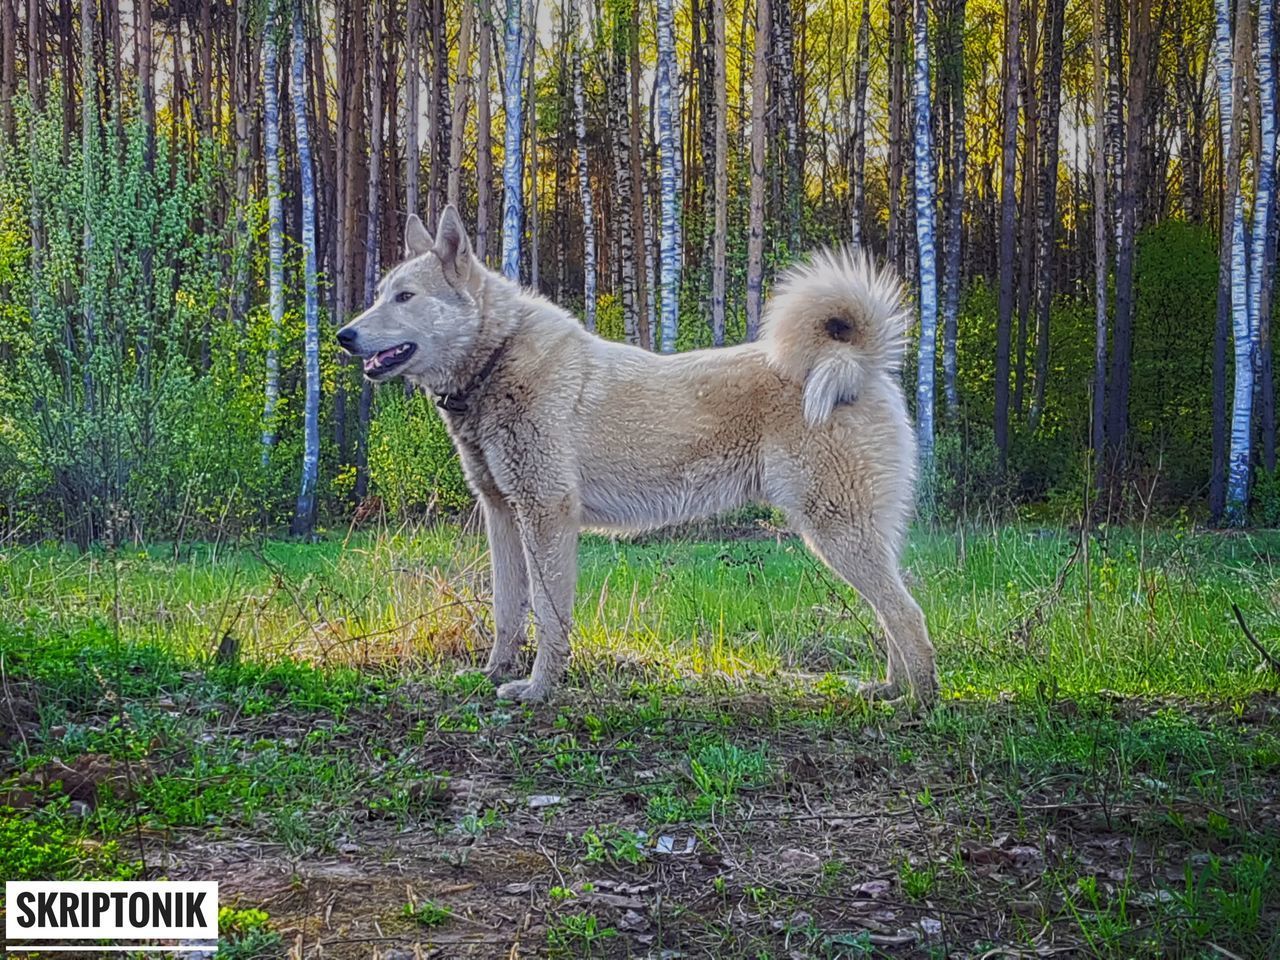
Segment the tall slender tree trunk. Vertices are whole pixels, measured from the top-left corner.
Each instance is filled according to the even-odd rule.
[[[1094,369],[1091,403],[1091,443],[1094,467],[1101,480],[1105,441],[1105,398],[1108,327],[1108,264],[1106,129],[1106,79],[1104,53],[1102,0],[1092,0],[1093,94],[1093,212],[1095,264],[1094,291],[1095,320]]]
[[[384,0],[374,0],[370,13],[373,25],[371,44],[365,49],[364,11],[355,19],[361,28],[356,38],[360,53],[356,69],[358,75],[367,75],[369,120],[368,149],[369,158],[366,180],[366,206],[362,292],[362,304],[365,309],[372,305],[381,268],[384,227],[383,216],[382,158],[384,141],[383,122],[386,85],[380,81],[386,73],[385,54],[383,48]],[[373,388],[368,379],[362,379],[357,415],[360,426],[356,446],[356,498],[363,501],[368,489],[368,427],[371,416]]]
[[[250,27],[251,0],[235,0],[236,33],[233,75],[235,210],[233,250],[233,319],[238,328],[243,328],[250,305],[249,275],[251,256],[248,220],[252,171],[250,143],[251,108],[256,92],[257,61],[254,33]],[[155,102],[151,60],[151,0],[143,0],[139,7],[142,13],[139,43],[139,62],[141,97],[143,104],[143,123],[148,135],[150,152],[154,152]]]
[[[647,178],[642,155],[644,148],[641,126],[642,103],[640,93],[640,80],[641,66],[639,40],[640,34],[640,2],[632,2],[629,34],[630,128],[629,140],[631,153],[630,163],[632,207],[636,211],[632,218],[636,250],[641,251],[645,266],[637,266],[635,287],[636,327],[638,342],[647,349],[652,349],[654,332],[650,317],[655,301],[650,299],[651,292],[655,295],[652,270],[649,266],[652,250],[647,241],[652,235],[649,228],[650,210],[647,201]]]
[[[505,117],[503,178],[504,190],[502,229],[502,272],[508,279],[519,281],[520,270],[522,221],[523,217],[523,104],[521,94],[523,17],[522,0],[506,0],[506,14],[504,47],[505,63],[503,85]]]
[[[16,146],[13,103],[16,87],[15,59],[18,46],[16,13],[14,7],[15,0],[0,0],[0,134],[4,139],[3,147],[0,151],[0,170],[2,170],[8,150]]]
[[[660,350],[664,353],[674,353],[676,344],[679,300],[679,251],[677,247],[677,223],[679,212],[675,135],[673,126],[680,121],[675,109],[673,82],[675,67],[674,32],[672,0],[658,0],[657,13],[658,60],[657,69],[657,95],[661,190],[661,322]]]
[[[942,302],[943,326],[943,353],[942,360],[945,402],[949,417],[954,421],[959,415],[959,401],[957,384],[957,346],[959,299],[963,261],[963,218],[967,161],[964,48],[966,0],[952,0],[948,14],[949,62],[944,65],[950,77],[948,85],[951,114],[951,171],[950,190],[946,206],[947,217]]]
[[[382,226],[381,219],[382,200],[383,108],[383,92],[376,78],[383,76],[383,12],[384,0],[374,0],[371,13],[373,22],[372,43],[369,57],[375,80],[370,86],[369,165],[367,183],[367,202],[368,212],[365,225],[365,250],[363,288],[365,310],[372,305],[381,266],[380,258]]]
[[[851,221],[851,239],[854,246],[861,248],[864,244],[866,133],[867,103],[870,63],[870,0],[863,0],[857,36],[857,65],[854,92],[854,109],[852,134],[851,181],[852,202]]]
[[[643,210],[630,201],[633,195],[632,160],[627,85],[627,62],[629,55],[629,22],[615,11],[611,25],[611,43],[607,91],[611,132],[611,150],[613,162],[614,188],[611,207],[614,211],[615,235],[616,241],[613,259],[617,272],[623,319],[624,336],[627,342],[638,345],[638,310],[636,292],[637,273],[643,270],[643,251],[637,246],[633,222],[643,219]]]
[[[448,179],[446,193],[447,202],[456,206],[460,206],[461,194],[462,155],[470,86],[470,57],[473,28],[473,3],[464,3],[459,31],[458,52],[458,79],[453,92],[454,96],[452,110]]]
[[[714,67],[713,74],[715,113],[714,205],[712,247],[712,341],[714,346],[723,346],[725,337],[726,303],[726,245],[728,202],[728,166],[726,38],[724,0],[713,0],[712,17]]]
[[[1275,51],[1275,0],[1260,0],[1257,18],[1257,111],[1259,144],[1252,228],[1252,250],[1250,254],[1249,298],[1252,321],[1251,339],[1257,362],[1263,464],[1267,470],[1275,470],[1275,440],[1274,399],[1271,368],[1270,325],[1276,246],[1275,232],[1276,204],[1275,190],[1277,133],[1276,124],[1277,95],[1274,57]]]
[[[487,263],[492,202],[492,155],[490,101],[490,84],[493,38],[490,0],[480,0],[479,13],[480,18],[479,33],[477,109],[477,158],[476,162],[477,190],[476,256],[482,261]]]
[[[304,260],[305,324],[304,347],[305,366],[304,445],[302,472],[292,531],[295,536],[310,536],[315,526],[319,460],[319,417],[321,386],[320,380],[317,269],[315,226],[316,195],[308,124],[305,73],[307,57],[303,26],[302,0],[296,0],[292,17],[292,106],[300,179],[301,207],[301,237]]]
[[[916,407],[917,444],[925,499],[929,498],[932,484],[937,316],[937,280],[935,238],[936,205],[931,126],[929,50],[927,22],[927,0],[916,0],[914,22],[914,82],[915,116],[914,141],[916,225],[919,251],[920,313],[920,334],[918,348]]]
[[[1018,114],[1018,85],[1020,54],[1021,0],[1010,0],[1007,10],[1005,69],[1002,103],[1003,118],[999,250],[998,258],[999,286],[995,372],[995,438],[1001,471],[1007,464],[1008,442],[1011,340],[1014,303],[1014,259],[1016,243],[1015,225],[1016,199],[1015,193]]]
[[[529,268],[529,284],[535,290],[541,290],[540,263],[540,184],[536,77],[537,45],[536,28],[531,28],[527,37],[524,57],[527,68],[525,105],[528,115],[528,161],[530,193],[526,211],[528,217],[530,242],[528,246]],[[536,22],[536,11],[533,0],[529,1],[528,21],[532,24]]]
[[[280,152],[279,78],[278,60],[280,31],[275,0],[268,0],[263,46],[263,99],[264,147],[268,210],[268,279],[270,327],[266,357],[265,399],[263,417],[263,466],[267,465],[276,440],[275,412],[279,396],[279,345],[284,309],[283,252],[283,219]]]
[[[889,74],[888,206],[888,257],[901,275],[906,275],[906,262],[905,249],[907,245],[903,237],[901,193],[902,189],[904,161],[903,137],[906,125],[906,93],[904,81],[906,49],[906,0],[889,0],[890,17],[888,66]]]
[[[1224,300],[1229,305],[1234,353],[1234,384],[1223,518],[1230,525],[1242,525],[1246,518],[1251,449],[1253,378],[1253,340],[1249,313],[1247,245],[1241,188],[1243,89],[1243,77],[1249,61],[1249,3],[1237,3],[1237,22],[1232,36],[1230,0],[1215,0],[1215,57],[1218,79],[1219,113],[1223,133],[1224,177],[1220,271],[1220,310]]]
[[[1123,173],[1121,183],[1119,247],[1116,270],[1116,304],[1108,391],[1109,405],[1106,430],[1110,452],[1108,470],[1110,483],[1109,510],[1118,509],[1127,435],[1134,307],[1134,259],[1137,228],[1137,208],[1142,167],[1138,153],[1143,149],[1142,135],[1146,94],[1147,58],[1150,54],[1150,0],[1136,0],[1130,10],[1130,63]]]
[[[577,155],[577,172],[582,214],[583,241],[584,245],[583,266],[584,322],[587,330],[594,332],[596,328],[597,272],[595,225],[586,134],[585,103],[583,86],[582,37],[579,15],[580,0],[569,0],[570,24],[569,32],[572,45],[572,72],[574,115]]]
[[[770,0],[756,0],[756,20],[752,75],[749,227],[748,242],[746,340],[753,341],[758,337],[763,305],[763,251],[766,100],[766,86],[770,31]]]
[[[1057,196],[1061,78],[1063,59],[1063,37],[1066,0],[1045,0],[1046,30],[1042,79],[1039,136],[1040,183],[1037,198],[1037,323],[1035,383],[1029,423],[1034,430],[1044,409],[1049,366],[1050,344],[1050,319],[1055,283],[1054,257],[1058,224]]]
[[[421,161],[420,146],[420,107],[422,12],[422,0],[407,0],[405,62],[405,205],[407,214],[421,215],[420,194]],[[463,3],[464,8],[469,8],[471,4]]]
[[[800,150],[799,115],[795,61],[792,0],[773,0],[771,7],[771,40],[770,55],[775,65],[776,89],[776,109],[779,114],[780,149],[776,151],[778,161],[781,165],[781,180],[783,204],[782,219],[785,224],[789,248],[794,252],[798,250],[800,241],[801,193],[803,185],[803,160]]]

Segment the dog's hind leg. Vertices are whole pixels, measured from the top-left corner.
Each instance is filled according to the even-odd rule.
[[[540,503],[519,516],[536,629],[537,650],[530,678],[502,684],[497,693],[500,698],[527,701],[544,700],[563,674],[569,653],[573,603],[576,589],[579,524],[576,502],[570,494],[556,501]]]
[[[522,543],[514,512],[509,504],[498,495],[482,497],[482,503],[491,555],[494,601],[494,642],[483,673],[496,682],[515,674],[521,647],[527,638],[529,609],[529,585]]]
[[[888,697],[908,695],[923,705],[933,700],[938,686],[934,652],[922,611],[903,583],[893,551],[874,534],[832,524],[824,529],[807,529],[803,531],[810,549],[839,576],[855,588],[874,610],[885,632],[888,652],[887,683],[883,692]]]

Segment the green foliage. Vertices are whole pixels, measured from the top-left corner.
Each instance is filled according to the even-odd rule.
[[[1135,460],[1143,476],[1159,477],[1161,500],[1186,501],[1206,485],[1212,445],[1212,361],[1218,279],[1218,263],[1215,239],[1208,228],[1170,220],[1144,232],[1138,239],[1135,264],[1137,293],[1134,329],[1130,418]]]
[[[616,294],[609,293],[598,296],[597,301],[596,328],[598,335],[605,339],[617,342],[625,340],[624,318],[621,300]]]
[[[442,925],[452,917],[452,911],[447,908],[430,900],[426,900],[419,904],[409,903],[405,904],[402,911],[403,916],[424,928],[431,928]]]
[[[419,393],[407,398],[400,389],[383,389],[377,397],[377,414],[370,426],[368,462],[373,491],[381,496],[387,509],[398,516],[439,510],[455,511],[470,505],[471,499],[459,461],[445,427],[430,397]]]
[[[136,874],[136,865],[120,859],[118,842],[86,843],[82,824],[60,815],[66,803],[48,806],[35,816],[27,816],[7,806],[0,806],[0,875],[7,880],[117,879],[129,879]]]
[[[257,960],[261,958],[278,956],[283,942],[282,935],[272,927],[268,913],[259,909],[238,909],[230,907],[220,907],[218,919],[219,938],[217,956],[219,960]]]
[[[1250,513],[1252,521],[1258,525],[1266,527],[1280,527],[1280,469],[1271,472],[1260,466],[1255,473],[1253,488],[1251,494]]]

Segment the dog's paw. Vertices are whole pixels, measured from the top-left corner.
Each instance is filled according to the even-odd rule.
[[[520,670],[518,664],[514,662],[487,663],[483,668],[478,671],[486,677],[496,685],[519,674]]]
[[[913,711],[926,709],[937,699],[937,682],[920,684],[914,687],[891,681],[860,681],[857,686],[857,693],[864,698],[895,708],[906,708]]]
[[[504,700],[509,700],[521,702],[543,702],[549,697],[551,689],[548,685],[536,682],[531,678],[525,679],[512,681],[502,684],[497,690],[497,698]]]

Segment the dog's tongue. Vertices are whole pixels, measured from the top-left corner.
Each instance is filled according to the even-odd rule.
[[[377,370],[385,364],[397,358],[407,350],[409,344],[401,344],[401,345],[382,351],[366,359],[363,365],[365,370],[370,371]]]

